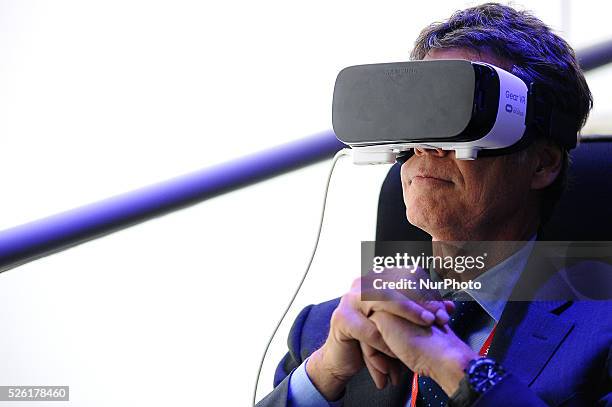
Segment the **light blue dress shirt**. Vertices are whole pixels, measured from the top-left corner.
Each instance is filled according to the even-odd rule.
[[[495,325],[499,320],[508,299],[526,264],[535,242],[535,236],[519,250],[512,255],[478,277],[473,281],[482,283],[481,289],[477,290],[468,289],[455,293],[460,297],[467,295],[479,303],[489,317],[485,325],[471,333],[467,339],[467,343],[476,353],[480,350]],[[306,369],[308,358],[297,368],[293,371],[289,379],[288,407],[338,407],[343,405],[343,399],[329,403],[318,391],[308,376]],[[435,274],[431,274],[432,281],[439,281],[439,277]],[[444,296],[449,291],[440,290],[440,294]],[[410,396],[405,406],[410,406]]]

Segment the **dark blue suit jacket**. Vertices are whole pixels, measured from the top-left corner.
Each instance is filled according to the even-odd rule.
[[[475,402],[474,406],[500,407],[553,406],[612,406],[612,301],[539,300],[535,301],[508,301],[497,327],[495,336],[488,355],[499,362],[512,374]],[[289,351],[278,366],[274,380],[275,389],[257,405],[262,407],[287,406],[288,375],[325,342],[329,329],[330,316],[340,301],[336,299],[321,304],[308,306],[298,315],[289,334],[288,343]],[[412,373],[407,369],[399,386],[388,385],[384,390],[377,390],[368,372],[365,368],[347,384],[344,401],[344,406],[384,406],[403,407],[411,390]],[[540,280],[550,281],[550,264],[547,272],[543,272],[541,264],[535,264],[531,260],[523,275],[535,272],[544,277]],[[522,286],[534,284],[534,280],[521,277],[515,292]]]

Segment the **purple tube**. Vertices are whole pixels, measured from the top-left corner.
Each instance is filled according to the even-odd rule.
[[[41,257],[146,220],[210,198],[218,195],[331,157],[344,146],[336,138],[331,130],[224,163],[207,168],[153,185],[8,229],[0,232],[0,272]]]

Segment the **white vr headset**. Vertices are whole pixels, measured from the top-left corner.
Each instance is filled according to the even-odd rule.
[[[338,73],[334,89],[332,118],[334,131],[338,139],[353,149],[354,162],[358,164],[393,163],[400,157],[409,155],[415,147],[454,150],[456,159],[471,160],[479,156],[505,154],[527,146],[537,132],[553,139],[566,149],[575,147],[577,134],[574,120],[554,107],[552,100],[535,83],[528,86],[518,77],[491,64],[461,60],[433,60],[351,66]]]

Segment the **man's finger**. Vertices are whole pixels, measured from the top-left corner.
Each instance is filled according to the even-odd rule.
[[[392,358],[380,352],[366,344],[361,343],[362,353],[365,361],[370,364],[378,371],[385,374],[390,380],[393,385],[397,385],[400,381],[402,368],[402,364],[398,359]]]
[[[390,378],[393,385],[396,386],[399,384],[401,378],[402,370],[402,362],[398,360],[391,360],[390,358],[390,370],[388,374]]]
[[[336,310],[332,316],[332,323],[337,324],[340,333],[347,338],[366,343],[379,351],[391,357],[395,356],[383,339],[375,324],[357,310],[345,309],[343,313]]]
[[[360,344],[364,360],[368,360],[377,370],[386,375],[388,374],[390,370],[388,361],[389,357],[382,353],[376,350],[376,349],[365,343],[361,342]]]
[[[395,297],[397,298],[391,298],[387,301],[359,301],[356,305],[366,317],[377,311],[384,311],[388,313],[393,314],[421,326],[431,326],[439,317],[442,321],[444,316],[448,317],[444,306],[441,302],[433,301],[420,304],[413,301]],[[389,297],[394,297],[389,292]],[[448,322],[448,319],[443,323]]]
[[[377,388],[380,390],[384,389],[386,387],[388,379],[387,373],[384,368],[380,369],[377,365],[377,362],[374,357],[378,351],[374,348],[360,341],[360,344],[362,351],[364,362]],[[384,354],[378,353],[379,356]]]

